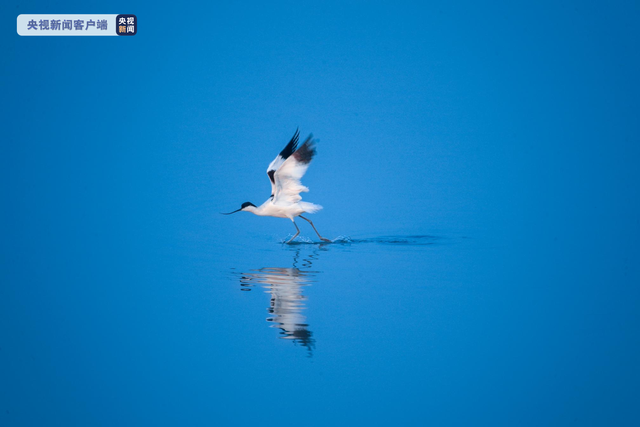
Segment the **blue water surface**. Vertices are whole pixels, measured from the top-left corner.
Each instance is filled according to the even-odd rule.
[[[97,6],[77,1],[2,3],[0,94],[0,426],[232,426],[285,425],[640,426],[640,274],[639,61],[638,53],[640,10],[637,3],[537,2],[533,4],[458,2],[352,2],[136,3],[116,1]],[[282,244],[296,232],[290,221],[241,213],[223,217],[246,201],[259,205],[271,194],[265,169],[297,129],[318,138],[317,154],[304,178],[304,200],[325,207],[310,218],[330,243],[320,242],[310,225],[299,219],[301,234],[291,245]],[[14,26],[19,13],[132,13],[138,15],[138,33],[132,37],[19,37]]]

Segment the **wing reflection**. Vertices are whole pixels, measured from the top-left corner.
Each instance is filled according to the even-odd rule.
[[[266,320],[273,324],[270,326],[281,329],[279,338],[290,340],[307,348],[310,357],[315,346],[315,340],[303,313],[307,299],[303,292],[304,287],[309,286],[318,272],[309,270],[312,264],[313,260],[317,259],[317,251],[304,257],[300,261],[300,250],[296,250],[291,268],[265,267],[240,274],[241,290],[248,291],[257,285],[261,285],[271,296],[268,310],[269,316]]]

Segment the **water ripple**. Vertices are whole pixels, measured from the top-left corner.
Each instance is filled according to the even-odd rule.
[[[423,246],[436,244],[442,237],[431,235],[392,235],[390,236],[382,236],[366,238],[352,238],[348,236],[339,236],[333,239],[329,242],[319,241],[315,241],[307,237],[299,237],[288,245],[312,245],[323,246],[335,244],[347,245],[366,244],[392,245],[405,246]],[[281,240],[281,244],[287,242],[290,237]]]

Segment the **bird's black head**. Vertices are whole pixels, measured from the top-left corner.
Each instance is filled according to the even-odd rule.
[[[255,207],[255,205],[250,202],[246,202],[242,204],[240,209],[238,209],[232,212],[226,213],[221,213],[224,215],[229,215],[233,213],[241,211],[245,209],[250,206]]]

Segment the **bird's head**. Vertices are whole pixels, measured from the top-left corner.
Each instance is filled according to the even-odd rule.
[[[253,203],[249,202],[246,202],[242,204],[240,209],[227,213],[221,213],[224,215],[228,215],[241,211],[246,211],[250,209],[247,209],[251,207],[255,208],[256,207]]]

